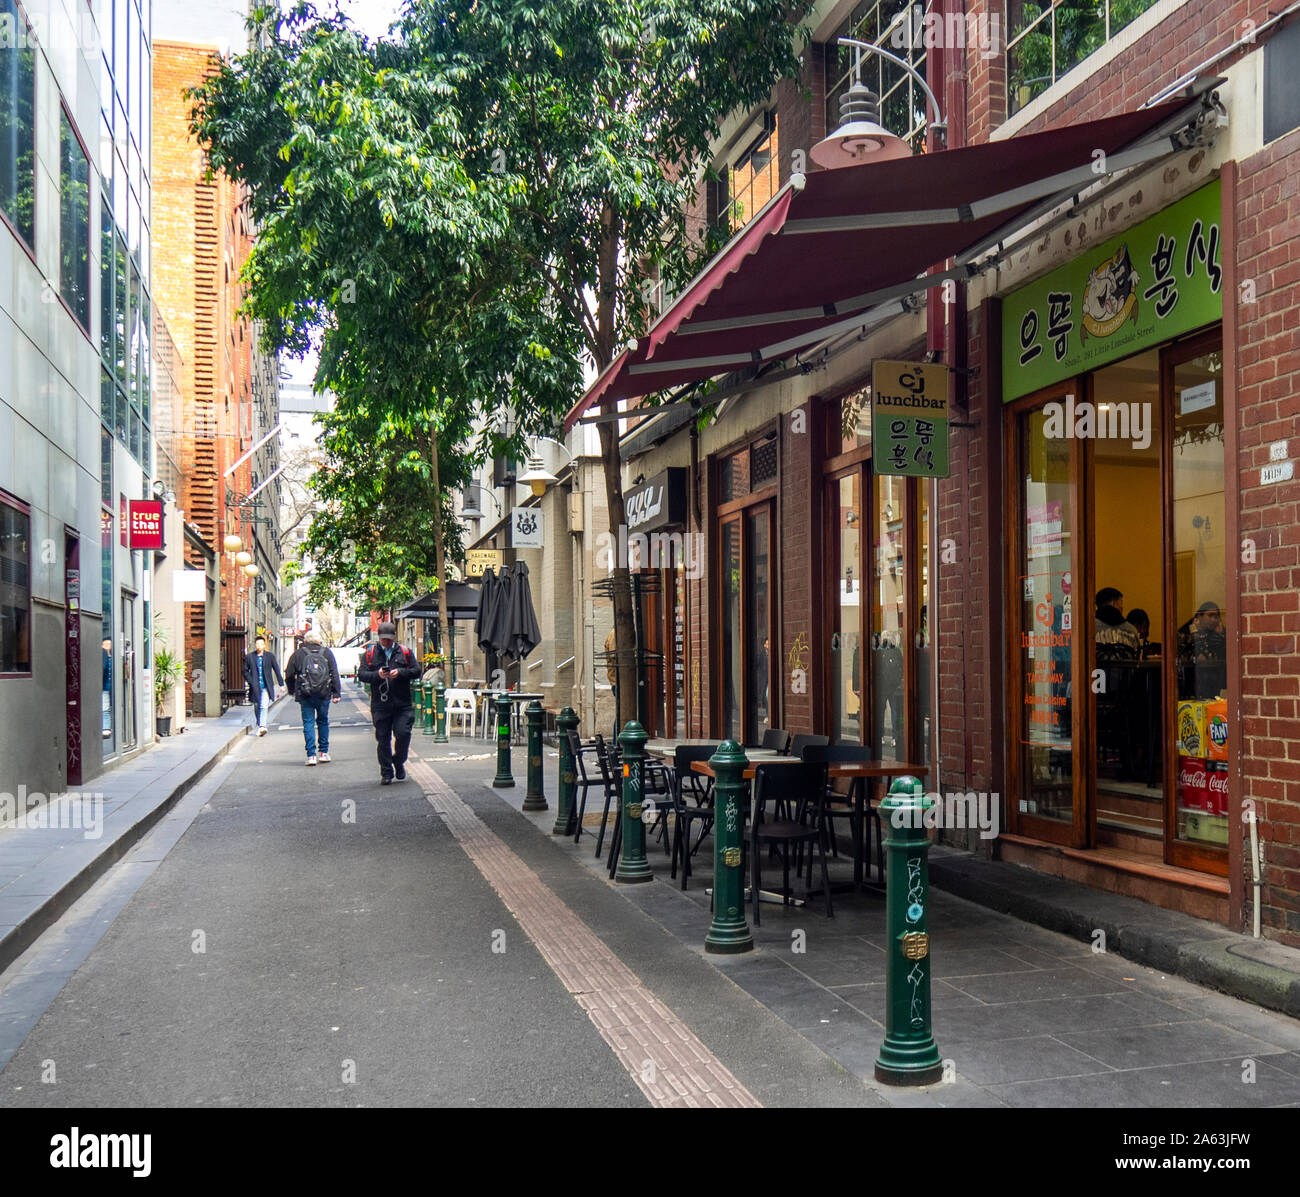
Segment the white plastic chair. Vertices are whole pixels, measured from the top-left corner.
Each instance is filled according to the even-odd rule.
[[[448,731],[454,730],[454,720],[458,717],[469,720],[469,734],[471,738],[475,735],[476,712],[476,701],[472,691],[465,689],[450,689],[445,692]]]

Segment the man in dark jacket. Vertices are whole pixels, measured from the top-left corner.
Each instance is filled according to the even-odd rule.
[[[250,700],[254,708],[258,736],[267,734],[266,722],[270,707],[276,697],[276,680],[282,687],[285,682],[275,655],[267,651],[265,637],[257,636],[255,643],[256,647],[244,656],[243,673],[248,689]]]
[[[318,632],[308,631],[304,638],[304,645],[291,656],[286,673],[287,686],[301,707],[308,767],[317,765],[317,733],[319,729],[320,762],[329,762],[329,705],[341,700],[341,682],[338,667],[333,652],[322,646]]]
[[[410,685],[421,677],[421,666],[412,652],[396,643],[396,628],[392,622],[384,621],[378,627],[379,644],[368,647],[361,660],[357,678],[371,687],[371,705],[382,785],[406,779],[405,768],[415,716]]]

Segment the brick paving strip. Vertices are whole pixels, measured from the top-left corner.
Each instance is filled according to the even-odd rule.
[[[540,878],[455,794],[429,764],[411,758],[407,773],[421,784],[429,801],[562,983],[590,1018],[642,1092],[656,1107],[760,1107],[760,1103],[701,1042]]]

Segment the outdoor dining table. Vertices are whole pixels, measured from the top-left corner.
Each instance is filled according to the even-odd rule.
[[[855,761],[851,762],[828,762],[827,767],[829,778],[849,778],[853,780],[852,794],[856,816],[853,823],[854,872],[852,890],[859,890],[863,883],[863,855],[862,828],[864,824],[867,785],[872,781],[904,776],[923,778],[928,775],[928,767],[914,763],[890,761]],[[746,780],[752,780],[756,774],[756,764],[769,761],[798,762],[800,758],[780,756],[758,759],[755,753],[741,775]],[[691,764],[692,770],[711,778],[715,777],[711,764],[706,761],[696,761]],[[883,873],[883,862],[878,857],[878,872]]]
[[[543,693],[522,692],[506,690],[479,690],[474,697],[479,700],[486,700],[486,717],[483,722],[484,738],[495,738],[496,699],[498,695],[504,693],[512,705],[512,745],[522,743],[522,704],[534,700],[542,701],[544,697]]]

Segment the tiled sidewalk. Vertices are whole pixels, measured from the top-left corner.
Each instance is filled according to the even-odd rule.
[[[83,810],[95,809],[102,797],[102,832],[88,839],[85,827],[0,826],[0,971],[8,967],[108,867],[120,858],[247,731],[251,707],[235,707],[218,719],[192,721],[183,734],[168,737],[119,766],[111,768],[81,788],[95,806],[83,803]]]
[[[653,883],[618,887],[622,894],[810,1041],[898,1106],[1300,1107],[1300,1022],[1191,983],[932,888],[933,1030],[951,1080],[924,1089],[897,1089],[876,1084],[872,1070],[884,1033],[885,925],[883,892],[836,895],[834,919],[827,919],[819,902],[805,908],[764,905],[754,952],[732,957],[703,954],[704,937],[710,925],[711,838],[697,858],[688,892],[668,880],[669,860],[661,844],[651,842],[649,858],[657,878]],[[579,845],[549,834],[554,821],[554,760],[546,752],[551,811],[528,816],[556,847],[604,875],[605,861],[594,859],[594,834]],[[451,785],[483,785],[480,770],[439,762],[438,769]],[[847,880],[851,866],[844,856],[831,863],[832,880]],[[495,792],[518,809],[524,792]],[[779,883],[779,865],[763,874]]]

